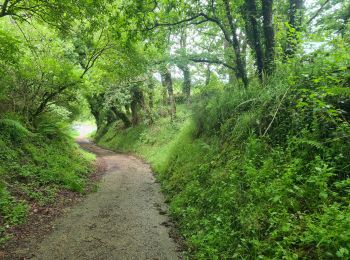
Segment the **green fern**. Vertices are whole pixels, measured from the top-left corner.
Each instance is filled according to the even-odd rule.
[[[70,139],[71,137],[71,129],[68,123],[64,122],[57,122],[50,120],[43,120],[43,121],[39,123],[37,127],[37,131],[43,135],[53,139],[57,138],[58,139]]]
[[[0,119],[0,131],[1,131],[3,135],[8,135],[11,139],[16,140],[20,140],[23,138],[30,136],[32,133],[19,122],[15,120],[9,119]]]
[[[319,150],[325,150],[325,148],[323,144],[319,142],[314,140],[310,140],[303,138],[297,138],[299,139],[295,139],[295,143],[301,145],[307,145]]]

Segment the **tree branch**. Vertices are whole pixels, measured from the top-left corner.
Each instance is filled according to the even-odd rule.
[[[98,58],[107,50],[113,48],[114,45],[109,45],[109,43],[107,43],[104,47],[99,50],[96,51],[92,54],[87,63],[84,67],[84,70],[80,77],[82,79],[86,74],[94,65]]]
[[[174,26],[189,22],[190,22],[202,16],[199,14],[197,15],[196,15],[192,17],[187,18],[176,22],[170,23],[160,23],[156,21],[154,25],[151,27],[146,27],[146,31],[147,30],[149,31],[154,29],[158,27],[167,26]]]
[[[75,85],[79,83],[77,80],[76,82],[72,82],[62,86],[56,91],[51,93],[47,92],[44,94],[42,102],[40,103],[38,107],[32,115],[32,120],[33,120],[43,112],[44,112],[49,102],[55,98],[58,95],[68,88]]]
[[[160,23],[156,22],[152,27],[146,27],[146,30],[149,31],[154,29],[158,27],[163,27],[161,26],[167,27],[179,25],[185,23],[193,24],[194,25],[198,25],[207,22],[211,22],[216,24],[220,29],[224,35],[225,39],[232,44],[232,40],[229,33],[224,26],[220,21],[218,18],[210,16],[202,12],[201,13],[185,19],[171,23]],[[199,18],[201,17],[205,19],[198,21],[194,21]]]
[[[321,13],[323,9],[330,1],[331,0],[326,0],[316,12],[308,21],[307,24],[308,25]]]
[[[197,63],[201,63],[216,64],[223,65],[223,66],[228,68],[232,70],[236,70],[236,67],[235,67],[224,62],[219,60],[212,60],[204,58],[189,58],[189,60]]]

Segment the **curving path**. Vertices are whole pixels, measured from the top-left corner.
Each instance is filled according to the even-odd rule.
[[[41,259],[45,260],[56,259],[70,259],[74,260],[85,259],[111,259],[115,260],[142,259],[180,259],[175,243],[169,236],[169,229],[166,224],[168,220],[165,214],[166,206],[159,187],[154,178],[148,165],[133,156],[115,153],[102,149],[87,141],[80,140],[81,147],[96,154],[99,160],[103,160],[107,168],[107,172],[100,183],[98,191],[91,194],[79,204],[68,209],[66,213],[54,222],[54,231],[42,240],[33,254],[31,259]]]

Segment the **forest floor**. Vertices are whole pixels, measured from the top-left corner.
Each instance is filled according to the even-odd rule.
[[[79,143],[85,149],[96,154],[98,162],[105,165],[105,173],[96,192],[90,194],[85,198],[74,205],[65,209],[63,214],[50,223],[52,230],[41,235],[37,233],[25,238],[25,242],[17,241],[17,246],[12,248],[14,250],[5,258],[12,259],[122,259],[181,259],[180,248],[176,242],[175,230],[167,214],[167,208],[159,186],[154,177],[149,166],[139,159],[131,155],[119,154],[100,148],[85,139],[80,138]]]

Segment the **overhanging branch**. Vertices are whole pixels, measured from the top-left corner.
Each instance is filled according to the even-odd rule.
[[[308,21],[307,23],[308,25],[321,13],[324,8],[330,1],[331,0],[326,0],[316,12]]]
[[[198,14],[188,18],[179,21],[173,22],[163,23],[155,22],[155,24],[151,27],[146,27],[146,30],[149,31],[154,29],[158,27],[167,27],[179,25],[185,23],[191,24],[194,25],[198,25],[207,22],[211,22],[217,25],[220,29],[224,35],[225,39],[229,42],[232,43],[232,39],[229,33],[221,22],[218,18],[214,16],[210,16],[202,12],[198,13]],[[199,18],[203,18],[202,20],[196,21]]]
[[[203,58],[189,58],[190,61],[198,63],[202,63],[215,64],[221,65],[228,68],[232,70],[236,70],[236,68],[235,67],[224,62],[219,60],[214,60]]]

